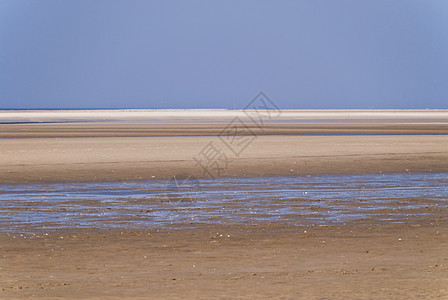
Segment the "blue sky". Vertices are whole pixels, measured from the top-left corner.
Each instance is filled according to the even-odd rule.
[[[448,108],[448,1],[377,0],[373,1],[318,1],[240,1],[100,1],[0,0],[0,108],[243,108],[259,91],[263,91],[281,108]]]

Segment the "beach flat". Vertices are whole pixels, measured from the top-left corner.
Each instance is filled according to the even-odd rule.
[[[448,297],[448,245],[447,206],[443,204],[448,194],[442,189],[448,168],[447,111],[397,112],[396,117],[390,112],[360,111],[288,112],[257,127],[243,112],[179,112],[174,118],[163,114],[133,111],[128,114],[124,112],[62,112],[56,113],[0,112],[0,179],[3,199],[0,244],[0,298],[49,297],[196,298],[228,297],[237,298],[306,298],[310,299],[435,298]],[[74,211],[80,203],[62,192],[50,192],[57,183],[60,187],[84,184],[92,185],[82,190],[85,195],[95,195],[101,181],[117,188],[125,182],[139,184],[142,190],[145,182],[164,185],[175,176],[182,178],[194,177],[204,182],[202,194],[217,188],[197,160],[211,144],[225,157],[226,166],[212,174],[216,180],[229,178],[244,185],[262,178],[282,177],[286,184],[290,175],[313,179],[332,174],[335,188],[344,174],[384,174],[386,182],[389,174],[443,174],[429,181],[425,189],[431,190],[438,181],[437,195],[433,196],[415,197],[417,189],[401,188],[394,197],[374,202],[362,202],[360,196],[369,183],[358,176],[354,182],[355,190],[346,189],[351,201],[345,201],[353,220],[335,223],[317,196],[308,195],[305,187],[295,203],[298,214],[288,214],[288,225],[279,218],[261,222],[253,212],[240,213],[244,220],[235,225],[209,219],[202,222],[172,220],[171,224],[149,227],[131,226],[152,218],[161,204],[166,217],[185,211],[195,211],[194,202],[172,202],[157,198],[116,197],[122,207],[109,207],[108,201],[99,203],[83,198],[81,211]],[[40,227],[27,220],[26,213],[31,209],[59,217],[79,216],[80,224],[49,219]],[[234,201],[225,209],[205,207],[223,219],[247,208],[249,201]],[[261,197],[263,213],[258,212],[258,217],[276,215],[282,200]],[[82,216],[93,212],[97,222],[113,222],[111,227],[82,226]],[[243,121],[237,127],[239,145],[234,143],[235,134],[227,134],[235,117]],[[312,218],[315,213],[323,223],[301,224],[306,209],[312,211],[304,217]],[[387,194],[398,187],[387,187],[387,181],[380,191]],[[61,199],[59,204],[48,204],[51,197]],[[356,212],[362,208],[369,213],[359,217]],[[12,199],[7,195],[20,195],[22,200]],[[127,206],[137,207],[129,214]],[[102,192],[115,190],[103,187]]]

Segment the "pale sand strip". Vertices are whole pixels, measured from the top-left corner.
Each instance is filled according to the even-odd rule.
[[[236,117],[247,119],[247,113],[256,118],[261,113],[265,118],[276,122],[289,120],[298,121],[327,121],[360,122],[379,121],[383,123],[408,121],[417,122],[442,122],[446,123],[448,120],[448,110],[339,110],[289,110],[285,109],[266,112],[262,110],[258,112],[251,110],[196,109],[157,110],[143,109],[128,110],[44,110],[34,111],[30,110],[16,111],[0,111],[0,123],[5,122],[55,122],[78,121],[102,121],[125,122],[133,122],[174,123],[179,122],[183,123],[208,122],[211,120],[214,122],[227,122]]]
[[[259,136],[237,157],[216,137],[155,137],[95,138],[38,138],[0,139],[0,183],[42,182],[93,181],[141,180],[168,178],[173,175],[191,175],[202,177],[202,170],[192,159],[211,141],[222,151],[227,154],[229,161],[228,167],[219,176],[255,176],[311,174],[364,173],[397,172],[448,172],[448,139],[445,135],[383,136],[371,136]]]

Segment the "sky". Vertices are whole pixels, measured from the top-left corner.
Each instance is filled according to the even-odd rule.
[[[43,0],[0,0],[0,109],[128,108],[170,109],[175,108],[209,108],[242,109],[262,90],[280,109],[341,109],[348,108],[403,109],[448,108],[448,0],[408,0],[327,0],[293,1],[237,0],[139,1],[95,0],[75,1]]]

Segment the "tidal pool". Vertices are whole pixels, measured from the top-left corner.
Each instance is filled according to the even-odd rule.
[[[448,173],[404,174],[328,175],[281,177],[198,179],[180,176],[166,181],[49,184],[17,185],[0,185],[0,230],[8,232],[31,232],[42,229],[49,230],[63,228],[178,228],[193,227],[198,224],[233,224],[250,225],[269,224],[318,226],[361,223],[410,223],[424,220],[430,222],[447,213],[448,205]]]

